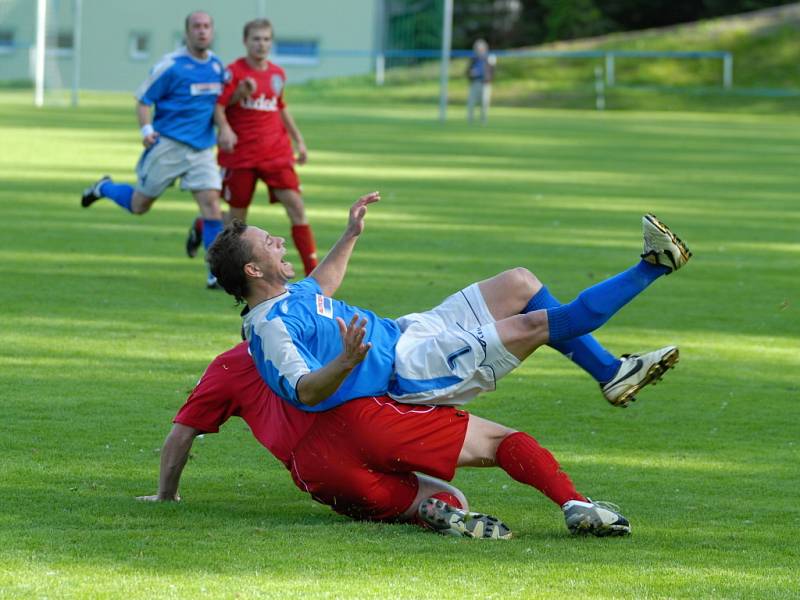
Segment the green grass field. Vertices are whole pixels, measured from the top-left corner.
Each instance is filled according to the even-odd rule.
[[[86,95],[81,109],[32,109],[29,91],[0,93],[0,204],[4,228],[0,241],[0,384],[4,417],[0,445],[0,597],[339,598],[779,598],[798,597],[800,364],[798,168],[800,121],[796,116],[685,113],[595,112],[498,108],[487,127],[467,127],[455,109],[446,125],[436,123],[434,105],[325,103],[301,95],[292,108],[310,147],[310,162],[301,172],[309,214],[323,252],[339,236],[351,201],[366,191],[381,189],[383,201],[373,208],[340,296],[391,317],[431,306],[455,289],[511,266],[527,265],[565,301],[585,287],[634,263],[640,250],[640,216],[650,210],[671,225],[696,253],[687,269],[659,281],[599,332],[599,338],[617,354],[677,343],[683,353],[679,367],[626,411],[609,407],[589,378],[555,352],[545,348],[470,408],[476,414],[528,431],[555,453],[582,492],[619,503],[635,529],[630,539],[570,538],[558,509],[537,492],[515,483],[499,470],[462,470],[455,480],[476,508],[499,515],[516,531],[511,542],[483,543],[441,538],[407,526],[356,523],[336,515],[296,490],[284,468],[252,439],[244,423],[234,418],[220,433],[197,441],[182,481],[183,502],[177,505],[137,504],[133,496],[155,492],[160,446],[176,411],[210,359],[238,341],[239,313],[225,294],[205,291],[203,264],[183,256],[183,237],[195,209],[190,197],[172,189],[146,217],[134,218],[104,200],[87,211],[77,207],[80,190],[103,173],[130,180],[139,149],[131,99],[124,95]],[[267,206],[262,192],[250,220],[282,236],[289,232],[282,209]]]

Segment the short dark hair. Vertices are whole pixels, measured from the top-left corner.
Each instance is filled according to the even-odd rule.
[[[244,266],[253,260],[252,249],[248,241],[244,240],[242,236],[248,226],[240,220],[234,218],[217,237],[213,244],[208,249],[206,259],[212,274],[227,293],[233,296],[238,303],[243,303],[249,292],[249,283],[244,272]]]
[[[273,30],[273,26],[269,20],[265,18],[258,18],[248,22],[244,25],[243,34],[243,39],[246,40],[249,34],[252,29],[268,29]]]
[[[213,17],[208,13],[199,9],[198,11],[194,11],[188,14],[185,19],[185,31],[188,32],[190,24],[191,17],[196,14],[204,14],[208,15],[212,25],[214,24]]]

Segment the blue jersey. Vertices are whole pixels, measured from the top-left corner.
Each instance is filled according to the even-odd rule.
[[[146,105],[156,104],[153,127],[160,134],[188,145],[197,150],[209,148],[216,143],[213,121],[213,115],[217,97],[221,94],[226,76],[226,71],[220,60],[210,52],[205,61],[195,58],[185,48],[166,55],[151,70],[149,75],[136,92],[137,100]]]
[[[286,293],[257,305],[245,316],[244,327],[254,361],[262,377],[272,390],[301,410],[316,412],[330,409],[354,398],[385,394],[394,370],[395,347],[401,332],[395,321],[379,317],[370,311],[350,306],[343,302],[324,296],[318,283],[310,277],[288,286]],[[297,397],[296,387],[300,377],[320,368],[341,354],[343,345],[335,317],[340,317],[348,324],[355,313],[367,321],[364,343],[373,343],[363,362],[354,369],[334,394],[321,403],[313,407],[302,404]]]

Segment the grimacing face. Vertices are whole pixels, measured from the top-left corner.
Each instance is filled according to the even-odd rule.
[[[261,278],[273,283],[286,282],[295,277],[294,266],[284,258],[286,253],[285,238],[274,236],[259,228],[253,227],[248,227],[241,237],[250,244],[253,259],[250,263],[257,268]]]
[[[214,31],[212,18],[207,13],[201,12],[191,13],[188,22],[186,31],[187,45],[191,51],[200,53],[205,52],[212,44]]]
[[[249,58],[260,62],[267,59],[271,51],[273,38],[272,29],[263,27],[250,29],[244,43]]]

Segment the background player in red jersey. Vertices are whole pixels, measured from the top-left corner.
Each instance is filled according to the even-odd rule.
[[[263,383],[244,342],[214,359],[176,417],[162,449],[158,494],[139,498],[148,501],[179,501],[178,484],[195,437],[202,433],[215,433],[231,415],[244,418],[256,439],[288,468],[297,487],[338,512],[360,520],[423,522],[448,535],[497,539],[510,537],[511,531],[497,519],[468,511],[466,497],[448,483],[458,466],[500,467],[518,482],[537,488],[562,508],[568,528],[574,533],[591,533],[599,536],[628,534],[631,528],[625,518],[599,503],[592,503],[580,494],[549,451],[539,445],[533,437],[452,407],[399,404],[384,396],[358,399],[322,413],[301,412],[277,396]]]
[[[316,243],[306,216],[299,179],[294,169],[294,163],[304,164],[307,159],[307,150],[302,136],[286,106],[283,95],[286,79],[283,69],[268,60],[272,44],[273,32],[271,22],[265,19],[255,19],[244,26],[243,41],[248,54],[229,65],[230,79],[218,100],[215,115],[219,127],[218,146],[218,161],[223,170],[223,196],[230,206],[229,219],[235,218],[245,221],[258,179],[268,185],[270,202],[280,202],[284,207],[291,223],[291,236],[304,265],[305,274],[309,274],[317,264]],[[187,251],[191,257],[195,253],[200,236],[196,220],[187,240]],[[295,160],[292,142],[298,154]]]

